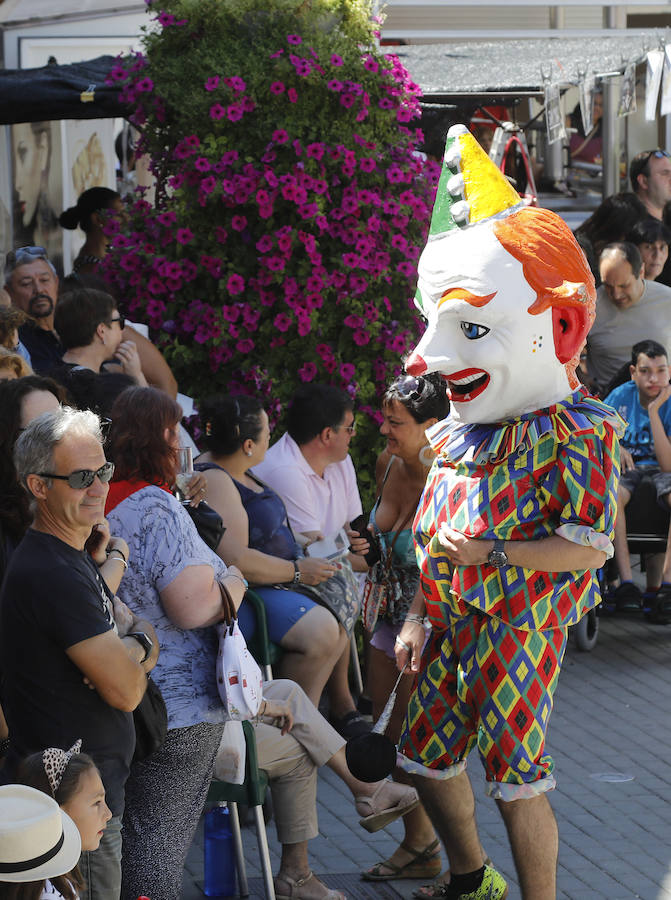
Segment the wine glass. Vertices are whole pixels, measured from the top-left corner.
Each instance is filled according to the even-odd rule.
[[[192,449],[188,447],[176,449],[177,459],[177,469],[175,483],[175,494],[178,500],[184,505],[188,505],[189,501],[186,496],[186,491],[194,473],[192,455]]]

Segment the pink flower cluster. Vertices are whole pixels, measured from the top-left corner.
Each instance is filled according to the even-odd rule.
[[[415,343],[419,322],[410,315],[417,260],[426,232],[440,167],[416,152],[422,132],[408,125],[419,117],[419,90],[396,57],[364,52],[354,65],[335,52],[321,59],[302,34],[289,33],[284,44],[270,55],[263,83],[226,71],[205,73],[199,80],[204,118],[197,133],[182,134],[159,156],[154,146],[154,167],[167,175],[172,196],[157,210],[138,198],[130,212],[131,227],[123,234],[114,234],[105,263],[106,277],[118,285],[131,314],[140,314],[168,340],[202,348],[212,372],[226,370],[229,388],[268,395],[280,359],[288,360],[302,382],[320,379],[338,383],[353,393],[364,379],[375,380],[380,390],[399,369],[399,359]],[[118,65],[109,76],[112,81],[124,81],[123,98],[136,106],[135,121],[160,120],[166,113],[143,57],[137,56],[126,66]],[[314,104],[315,91],[339,122],[339,141],[310,138],[298,114],[303,105]],[[261,108],[279,110],[256,159],[242,151],[249,126],[267,121],[258,117]],[[377,422],[378,411],[370,404],[367,415]],[[183,22],[160,20],[165,29]],[[388,134],[382,143],[370,135]]]

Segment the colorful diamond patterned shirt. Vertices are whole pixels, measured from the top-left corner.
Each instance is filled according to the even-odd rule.
[[[427,436],[436,455],[414,522],[417,556],[428,615],[435,630],[447,629],[446,605],[458,616],[474,610],[498,617],[513,628],[537,630],[573,625],[601,600],[594,571],[560,572],[535,571],[509,564],[498,569],[490,565],[452,566],[437,538],[442,522],[472,538],[530,541],[556,534],[572,542],[598,549],[611,556],[619,473],[619,438],[625,427],[617,413],[580,389],[561,402],[508,422],[485,425],[459,425],[447,419],[428,430]]]

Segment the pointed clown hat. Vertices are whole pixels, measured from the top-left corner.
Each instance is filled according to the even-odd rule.
[[[443,163],[427,242],[444,236],[451,231],[482,223],[492,218],[510,214],[524,206],[522,199],[503,174],[489,157],[464,125],[454,125],[448,131]]]
[[[524,207],[524,203],[518,193],[464,125],[458,124],[449,129],[427,242],[427,247],[434,241],[448,237],[452,233],[498,218],[507,216]],[[418,284],[414,299],[415,305],[424,313],[421,291]]]

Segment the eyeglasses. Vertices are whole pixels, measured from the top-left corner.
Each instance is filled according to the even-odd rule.
[[[119,315],[115,318],[110,319],[109,324],[113,324],[114,322],[118,322],[120,330],[124,329],[126,321],[124,315]]]
[[[27,260],[43,259],[49,262],[47,252],[44,247],[38,246],[25,246],[9,251],[7,254],[5,264],[5,274],[8,274]]]
[[[356,422],[353,421],[351,425],[345,425],[341,426],[343,429],[347,431],[350,436],[356,433]]]
[[[115,467],[113,462],[108,461],[96,471],[86,469],[74,471],[68,475],[60,475],[49,473],[36,473],[41,477],[67,481],[71,488],[77,490],[87,489],[92,485],[96,477],[104,484],[108,483],[111,479],[113,475]]]
[[[644,174],[652,157],[658,159],[667,158],[671,158],[671,154],[665,150],[659,149],[647,151],[637,155],[632,161],[630,168],[630,179],[634,183],[639,174]]]

